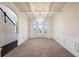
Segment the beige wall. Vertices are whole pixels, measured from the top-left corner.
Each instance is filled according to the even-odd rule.
[[[47,33],[48,31],[47,36],[49,38],[53,38],[52,35],[52,28],[53,30],[52,23],[53,22],[52,18],[46,19],[48,20],[48,24],[47,27],[48,25],[47,29],[48,27]]]
[[[27,21],[29,21],[28,26],[29,24],[28,28],[29,34],[28,33],[30,39],[32,36],[33,29],[32,28],[32,23],[33,19],[32,18]]]
[[[16,34],[16,33],[11,31],[11,29],[7,27],[7,23],[6,25],[0,18],[0,47],[12,42],[13,41],[15,41],[17,39]]]
[[[64,7],[63,11],[56,14],[54,18],[54,31],[62,34],[71,35],[75,37],[77,36],[78,38],[79,34],[77,33],[79,33],[78,29],[79,31],[79,22],[78,24],[79,20],[78,17],[79,19],[79,3],[70,3],[68,4]]]
[[[28,35],[28,17],[23,13],[18,13],[19,20],[18,21],[18,45],[19,45],[25,41],[26,39],[27,41]]]
[[[78,53],[79,47],[79,43],[78,45],[79,37],[79,3],[67,3],[61,12],[58,12],[53,19],[53,24],[52,22],[53,28],[53,38],[57,41],[72,53],[76,56],[79,56],[79,51]]]

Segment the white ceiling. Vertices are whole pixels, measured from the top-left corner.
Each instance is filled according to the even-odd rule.
[[[47,18],[45,17],[49,18],[53,17],[57,12],[60,12],[66,3],[64,2],[13,2],[14,5],[18,8],[20,12],[24,12],[25,13],[29,12],[31,15],[32,17],[32,15],[36,17],[34,18]]]
[[[45,17],[47,14],[49,10],[51,3],[47,2],[41,2],[43,3],[39,2],[36,2],[32,3],[33,2],[29,3],[30,5],[30,7],[32,11],[36,18],[45,18]]]
[[[18,8],[20,12],[31,12],[31,11],[27,2],[14,2],[13,4]]]

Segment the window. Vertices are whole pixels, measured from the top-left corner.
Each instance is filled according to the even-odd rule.
[[[33,23],[33,28],[34,32],[39,33],[47,33],[47,20],[42,20],[38,19],[40,20],[34,20]]]

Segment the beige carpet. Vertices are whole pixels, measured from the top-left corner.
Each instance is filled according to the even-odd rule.
[[[33,39],[29,39],[21,45],[16,48],[12,51],[6,55],[4,56],[7,57],[72,57],[74,56],[70,53],[60,45],[55,41],[53,39],[41,38],[31,38]]]

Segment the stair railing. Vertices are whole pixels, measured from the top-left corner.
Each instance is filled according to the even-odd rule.
[[[2,21],[3,19],[4,23],[6,23],[10,28],[10,29],[16,32],[17,25],[16,27],[16,25],[6,13],[7,12],[3,12],[5,11],[1,8],[0,9],[0,17]]]

